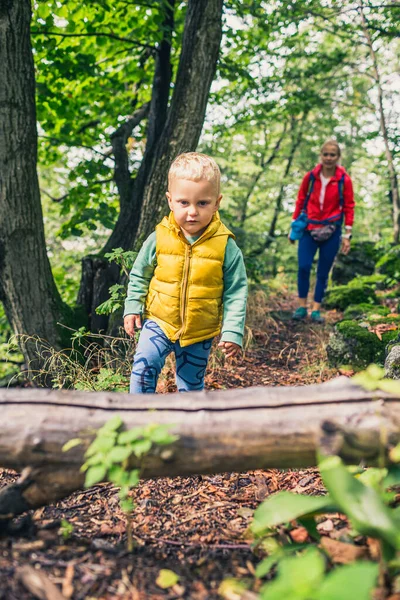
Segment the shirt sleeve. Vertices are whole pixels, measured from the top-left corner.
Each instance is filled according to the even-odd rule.
[[[296,203],[295,209],[292,218],[293,221],[298,218],[303,208],[305,200],[307,196],[310,176],[310,173],[307,173],[304,177],[299,190]]]
[[[354,196],[352,181],[350,177],[346,176],[344,181],[343,198],[343,208],[345,224],[347,226],[352,226],[354,219],[354,211],[355,207]]]
[[[229,238],[227,243],[223,268],[224,287],[223,298],[223,317],[221,341],[232,342],[242,346],[246,314],[247,295],[248,291],[246,271],[242,253],[232,238]]]
[[[154,231],[146,240],[138,254],[130,272],[127,293],[127,297],[125,301],[125,305],[124,316],[131,314],[142,314],[151,279],[152,279],[156,265],[156,234]]]

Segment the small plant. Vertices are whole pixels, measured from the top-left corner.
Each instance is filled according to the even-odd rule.
[[[67,520],[62,518],[60,527],[59,532],[64,540],[64,541],[68,541],[70,538],[74,530],[74,526]]]
[[[123,307],[126,295],[126,285],[115,284],[109,288],[110,298],[101,304],[96,309],[96,313],[102,315],[108,315],[113,313]],[[106,253],[105,256],[109,262],[114,262],[120,266],[126,277],[128,277],[137,253],[132,251],[125,251],[121,248],[116,248],[110,253]]]
[[[121,431],[123,422],[120,416],[116,415],[103,425],[96,433],[96,437],[85,452],[86,461],[80,469],[86,473],[85,480],[85,487],[90,487],[100,482],[105,481],[111,482],[120,488],[119,495],[121,509],[125,513],[127,521],[127,550],[132,552],[133,544],[131,518],[134,505],[129,495],[130,490],[139,484],[140,477],[140,468],[131,468],[130,460],[133,456],[142,461],[154,446],[162,446],[171,444],[179,438],[167,432],[170,426],[166,425],[149,424],[145,427],[136,427],[126,431]],[[66,443],[62,450],[66,451],[81,443],[81,439],[75,438]]]
[[[319,469],[327,491],[326,496],[310,496],[282,491],[268,498],[256,509],[251,527],[256,545],[269,554],[257,565],[256,578],[270,578],[274,568],[276,575],[260,589],[259,600],[328,600],[345,599],[370,600],[374,588],[400,576],[400,530],[399,509],[396,503],[400,486],[400,444],[389,450],[390,466],[380,468],[346,467],[338,456],[332,455],[319,457]],[[352,537],[363,536],[377,540],[380,547],[380,564],[364,560],[332,568],[323,549],[319,546],[321,537],[317,528],[318,518],[331,513],[341,513],[348,518],[352,526]],[[353,381],[369,390],[380,390],[400,395],[400,382],[384,379],[384,370],[371,364],[366,371],[354,377]],[[306,529],[310,541],[306,543],[294,543],[287,533],[293,528],[297,527],[296,522]],[[228,587],[220,586],[220,593],[223,598],[231,598],[232,581]],[[244,596],[237,587],[237,598]]]

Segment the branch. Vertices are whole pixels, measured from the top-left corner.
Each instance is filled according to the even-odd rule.
[[[92,147],[78,142],[74,142],[70,140],[61,139],[53,136],[42,135],[38,135],[39,138],[47,139],[51,141],[56,142],[60,144],[63,144],[69,147],[86,148],[99,155],[104,157],[105,159],[109,159],[113,160],[111,155],[112,153],[111,149],[108,153],[104,153]]]
[[[111,135],[111,141],[112,149],[115,161],[114,179],[118,190],[121,206],[129,202],[132,182],[129,167],[129,158],[126,146],[129,137],[134,129],[149,113],[150,103],[146,103],[139,109]]]
[[[281,136],[278,139],[273,150],[267,160],[264,155],[261,160],[260,167],[260,171],[255,175],[246,195],[243,205],[242,215],[239,222],[242,227],[245,222],[249,217],[247,213],[248,203],[253,192],[261,177],[264,172],[265,168],[269,166],[274,161],[277,156],[282,142],[285,136],[287,127],[287,122],[285,122]],[[258,207],[257,215],[261,211]]]
[[[88,33],[67,33],[45,30],[31,30],[31,35],[47,35],[61,37],[66,38],[70,37],[74,38],[85,37],[105,37],[126,43],[138,47],[148,48],[155,51],[155,47],[145,43],[135,41],[129,38],[125,38],[118,36],[114,34],[104,32]]]

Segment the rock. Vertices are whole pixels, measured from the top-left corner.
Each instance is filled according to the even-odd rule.
[[[374,273],[377,256],[374,242],[365,241],[367,242],[360,242],[352,243],[351,251],[348,255],[338,254],[332,272],[332,281],[336,284],[348,284],[356,275],[370,275]]]
[[[385,361],[385,376],[396,380],[400,380],[400,344],[391,347],[390,351]]]
[[[350,365],[358,369],[367,367],[370,363],[383,364],[385,349],[385,342],[380,340],[374,333],[369,332],[367,328],[361,326],[355,321],[346,320],[337,324],[329,339],[327,350],[328,359],[331,366],[338,367],[342,365]]]

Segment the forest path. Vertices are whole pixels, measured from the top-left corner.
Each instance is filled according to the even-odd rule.
[[[29,562],[63,588],[65,597],[75,600],[95,599],[154,600],[181,598],[204,600],[219,597],[218,588],[222,580],[231,577],[252,577],[259,558],[251,551],[251,536],[246,532],[254,509],[271,493],[283,489],[315,495],[323,491],[317,470],[281,471],[270,469],[237,474],[231,473],[208,476],[163,479],[145,481],[132,493],[136,506],[133,518],[133,531],[136,547],[132,555],[125,552],[126,520],[120,509],[116,487],[104,483],[85,491],[78,492],[54,506],[46,507],[35,512],[31,536],[0,539],[0,600],[26,600],[34,598],[17,578],[15,568]],[[221,356],[212,355],[206,379],[207,390],[262,385],[304,385],[324,381],[338,374],[326,367],[324,345],[337,315],[333,312],[327,315],[328,324],[321,327],[310,322],[294,323],[290,318],[294,299],[277,299],[272,307],[257,306],[250,333],[252,341],[243,358],[223,365]],[[170,569],[179,576],[179,583],[164,591],[156,583],[160,569]],[[173,390],[173,382],[168,367],[160,383],[160,392]],[[0,476],[0,486],[9,483],[13,476],[4,471]],[[72,531],[68,536],[66,525],[60,529],[63,518],[70,524]]]

